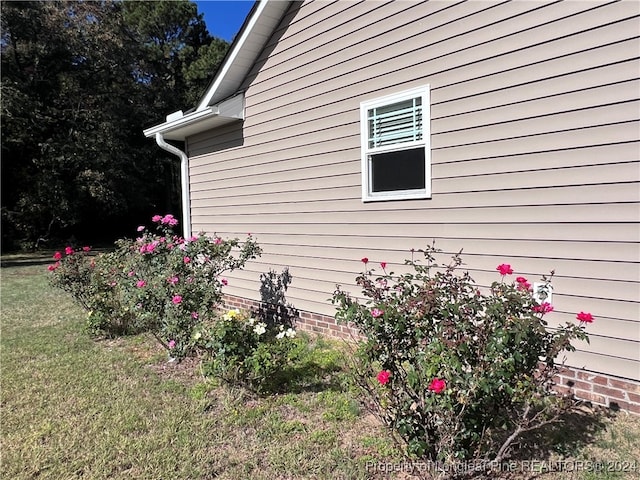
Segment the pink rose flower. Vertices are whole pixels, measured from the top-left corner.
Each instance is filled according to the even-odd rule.
[[[51,271],[55,271],[60,265],[60,263],[59,262],[55,262],[57,263],[48,266],[48,270]]]
[[[176,305],[180,304],[182,301],[182,296],[178,295],[176,295],[172,297],[172,303]]]
[[[135,271],[129,271],[128,274],[129,277],[135,276]]]
[[[139,232],[141,232],[145,230],[145,226],[141,226],[143,225],[139,226],[138,225],[137,230]]]
[[[161,221],[163,217],[160,215],[155,215],[152,217],[152,221],[155,223],[161,222]]]
[[[527,283],[527,279],[524,277],[519,276],[519,277],[516,278],[516,282],[519,283]]]
[[[56,251],[53,256],[54,261],[55,260],[59,260],[62,259],[62,253],[58,251]]]
[[[384,311],[380,309],[376,308],[375,308],[371,310],[371,313],[374,318],[378,318],[384,314]]]
[[[367,257],[363,257],[361,260],[365,265],[369,262],[369,259]]]
[[[65,253],[68,255],[72,255],[74,253],[74,249],[72,247],[68,246],[65,249]]]
[[[552,305],[547,302],[543,302],[542,304],[532,307],[532,309],[535,313],[539,313],[544,314],[552,312],[555,309]]]
[[[167,282],[173,285],[177,284],[179,282],[179,278],[176,276],[174,276],[167,279]]]
[[[168,343],[168,345],[169,349],[173,349],[174,348],[176,344],[175,340],[170,340]]]
[[[174,226],[178,224],[178,220],[174,218],[172,214],[167,214],[159,221],[163,224],[166,224],[172,226]]]
[[[429,390],[434,392],[434,393],[438,394],[442,392],[446,389],[446,383],[444,379],[434,378],[430,383],[428,387]]]
[[[581,322],[586,323],[592,323],[594,319],[594,318],[591,313],[583,312],[581,310],[581,312],[577,314],[576,318]]]
[[[200,318],[199,317],[199,316],[198,312],[195,312],[195,311],[191,313],[191,318],[196,319]]]
[[[189,242],[194,242],[198,240],[198,237],[196,236],[192,236],[189,238]]]
[[[496,268],[500,273],[502,275],[509,275],[513,273],[513,270],[509,264],[501,264],[496,267]]]
[[[186,264],[189,264],[191,261],[190,257],[186,256],[183,258],[183,262]]]
[[[378,373],[377,378],[378,382],[382,385],[383,385],[387,384],[390,378],[391,373],[389,371],[383,370]]]
[[[214,244],[217,245],[221,244],[223,240],[221,239],[223,238],[217,237],[214,240]]]
[[[138,280],[136,283],[136,287],[141,288],[145,287],[146,286],[146,282],[143,280]]]
[[[91,247],[87,246],[85,246],[81,249],[85,252],[89,252],[91,251]]]

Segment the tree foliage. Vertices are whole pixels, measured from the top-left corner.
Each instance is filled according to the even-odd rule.
[[[19,241],[36,246],[40,240],[73,235],[92,239],[89,234],[109,232],[110,240],[153,211],[177,211],[179,199],[179,167],[175,158],[162,151],[141,133],[144,128],[161,121],[168,112],[194,104],[204,92],[209,78],[219,65],[228,45],[210,35],[195,4],[188,1],[121,2],[107,0],[100,2],[67,1],[41,2],[2,2],[1,68],[2,148],[2,215],[3,249]]]

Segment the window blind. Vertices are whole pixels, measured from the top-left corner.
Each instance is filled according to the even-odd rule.
[[[393,104],[379,107],[375,107],[368,110],[368,122],[369,148],[373,148],[396,144],[421,140],[422,136],[422,97],[418,97]]]

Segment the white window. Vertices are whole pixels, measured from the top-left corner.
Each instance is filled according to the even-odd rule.
[[[429,85],[361,103],[360,110],[361,119],[362,181],[362,201],[431,198],[430,147],[430,130]]]

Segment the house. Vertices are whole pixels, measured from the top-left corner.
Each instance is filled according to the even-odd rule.
[[[496,264],[511,263],[517,274],[536,279],[554,269],[551,323],[573,321],[577,312],[590,311],[597,319],[588,326],[591,344],[581,343],[566,361],[570,367],[561,380],[582,398],[640,413],[640,62],[640,5],[637,1],[603,2],[314,1],[292,2],[262,0],[256,3],[212,83],[194,112],[174,114],[144,133],[182,159],[186,230],[241,237],[251,231],[265,251],[261,259],[229,277],[228,302],[245,306],[258,299],[259,273],[288,266],[294,279],[287,298],[300,310],[302,327],[336,335],[347,333],[334,323],[330,298],[336,284],[353,285],[363,257],[400,268],[412,248],[421,248],[435,240],[436,246],[451,254],[463,248],[466,267],[482,286],[497,280]],[[185,141],[184,152],[165,141]]]

